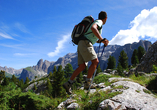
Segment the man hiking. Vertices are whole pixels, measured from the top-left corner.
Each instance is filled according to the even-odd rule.
[[[71,87],[73,83],[75,78],[79,73],[85,69],[87,62],[91,61],[92,63],[89,68],[88,70],[88,74],[86,80],[84,84],[84,89],[88,89],[90,85],[92,76],[99,62],[98,59],[97,55],[93,47],[93,46],[96,42],[99,43],[100,43],[101,40],[103,44],[104,43],[105,46],[107,46],[109,42],[106,38],[104,41],[101,35],[102,31],[102,26],[106,23],[107,17],[107,13],[105,11],[101,11],[98,16],[98,20],[95,20],[84,35],[84,37],[87,39],[83,40],[80,40],[78,44],[77,50],[78,54],[78,67],[73,73],[69,80],[65,83],[63,85],[66,91],[69,95],[72,94]],[[91,87],[91,88],[95,88],[92,84]],[[88,34],[86,34],[86,33],[90,33]]]

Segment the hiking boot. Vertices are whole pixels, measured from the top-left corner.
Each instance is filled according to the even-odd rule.
[[[85,81],[84,85],[84,89],[88,90],[91,83],[91,85],[90,89],[95,89],[96,87],[93,83],[92,85],[90,79],[89,81]]]
[[[69,81],[65,83],[64,82],[63,86],[66,91],[69,95],[72,94],[71,88],[72,84],[73,83],[70,83]]]

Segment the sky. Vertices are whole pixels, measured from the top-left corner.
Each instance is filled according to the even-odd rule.
[[[36,65],[40,59],[51,61],[57,61],[58,58],[64,56],[68,53],[75,53],[77,50],[77,46],[73,46],[71,39],[71,34],[74,26],[82,20],[85,16],[92,15],[94,19],[98,19],[98,15],[100,11],[106,11],[108,16],[107,21],[105,25],[103,25],[102,37],[109,39],[109,45],[124,45],[128,43],[138,42],[140,40],[148,40],[154,43],[157,37],[157,0],[0,0],[0,66],[3,67],[5,66],[14,68],[15,69],[19,69],[27,67]],[[99,44],[94,44],[95,47]]]

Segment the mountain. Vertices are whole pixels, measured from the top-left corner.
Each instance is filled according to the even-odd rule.
[[[21,74],[21,73],[23,69],[16,70],[16,69],[10,67],[8,68],[7,66],[3,67],[0,66],[0,70],[6,71],[5,72],[10,74],[13,75],[13,74],[17,75]]]
[[[130,66],[131,64],[131,60],[132,54],[134,50],[134,49],[138,49],[139,46],[141,46],[145,49],[146,53],[151,45],[151,42],[147,41],[139,40],[141,41],[130,44],[127,44],[123,46],[120,46],[115,52],[110,55],[113,56],[114,56],[116,60],[117,64],[118,63],[118,59],[121,51],[124,50],[126,53],[128,57],[128,62]]]
[[[21,76],[19,77],[20,81],[22,78],[24,82],[26,79],[27,76],[30,80],[32,80],[36,77],[35,76],[39,77],[43,76],[47,74],[48,67],[54,63],[55,62],[50,62],[46,60],[43,62],[43,59],[40,59],[37,64],[36,66],[35,66],[24,68],[22,72],[21,71]]]
[[[138,49],[139,46],[141,46],[147,51],[149,50],[147,49],[151,46],[151,42],[150,41],[142,40],[138,41],[140,42],[136,42],[131,44],[127,44],[123,46],[117,45],[109,45],[106,47],[105,48],[104,52],[101,59],[99,59],[101,69],[103,70],[107,68],[107,65],[108,59],[110,55],[115,57],[116,61],[116,63],[118,63],[118,59],[121,51],[124,50],[126,53],[129,59],[128,63],[129,63],[130,66],[131,64],[131,60],[132,54],[134,50],[134,49]],[[48,73],[52,71],[54,67],[55,66],[62,65],[63,69],[65,67],[67,63],[70,63],[73,67],[73,69],[76,69],[78,67],[77,62],[77,52],[75,53],[69,53],[63,57],[60,57],[54,64],[49,66],[48,71]],[[98,50],[99,52],[99,57],[102,51],[103,47],[103,46],[100,47],[100,51],[99,48],[99,46],[94,46],[94,48],[98,56]],[[90,62],[89,62],[88,66],[92,63]]]
[[[55,65],[56,66],[62,65],[63,69],[69,62],[73,67],[73,69],[76,69],[78,67],[77,60],[77,52],[75,53],[69,53],[64,56],[59,58],[56,62],[52,62],[45,60],[44,62],[43,59],[40,59],[37,63],[37,65],[30,67],[25,68],[20,70],[16,70],[12,68],[3,67],[5,68],[0,67],[0,69],[6,71],[7,73],[16,74],[20,74],[21,72],[21,77],[20,75],[19,79],[23,79],[25,82],[25,80],[27,76],[30,80],[34,79],[35,76],[37,76],[39,77],[44,75],[52,71]],[[129,59],[129,65],[131,65],[131,60],[132,54],[134,50],[134,49],[138,49],[139,46],[141,46],[147,51],[149,50],[147,49],[151,46],[151,42],[150,41],[140,40],[141,41],[130,44],[127,44],[123,46],[117,45],[108,45],[105,49],[101,59],[99,59],[100,63],[100,66],[102,70],[106,69],[107,67],[107,65],[108,59],[110,55],[115,57],[116,61],[116,63],[118,63],[118,59],[121,51],[124,50],[126,53]],[[100,47],[100,51],[99,48],[99,46],[94,46],[94,48],[97,54],[98,55],[100,56],[102,52],[103,46]],[[90,66],[91,62],[90,63],[89,61],[88,66]],[[99,51],[99,55],[98,53]]]
[[[141,63],[136,67],[136,71],[141,72],[142,71],[143,72],[150,73],[152,71],[156,72],[155,71],[154,69],[153,71],[153,65],[157,65],[157,41],[155,42],[154,42],[148,50],[146,54],[141,58]]]

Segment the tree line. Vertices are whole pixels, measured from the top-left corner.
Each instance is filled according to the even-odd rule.
[[[69,63],[65,66],[64,70],[61,65],[57,67],[55,66],[54,65],[53,71],[50,72],[48,78],[46,78],[46,82],[47,90],[45,90],[42,94],[46,95],[47,96],[52,96],[53,98],[58,97],[66,96],[65,95],[66,93],[62,86],[66,81],[68,81],[72,74],[74,70],[73,69],[72,65]],[[108,64],[107,69],[116,69],[119,74],[119,75],[123,76],[123,70],[128,68],[128,57],[124,50],[123,49],[120,53],[120,56],[119,56],[117,68],[116,67],[116,58],[115,60],[114,56],[109,56],[109,57],[108,61],[107,66]],[[3,86],[7,86],[10,82],[12,82],[17,85],[17,87],[21,88],[22,90],[26,88],[29,84],[30,81],[28,77],[26,77],[25,83],[22,78],[20,81],[19,79],[14,76],[16,75],[12,75],[12,78],[9,78],[5,77],[5,71],[0,70],[0,92],[3,88]],[[139,48],[134,50],[131,58],[131,62],[133,67],[137,65],[140,61],[145,52],[144,48],[140,46],[141,47],[137,47]],[[76,77],[75,82],[72,87],[73,90],[76,90],[80,88],[83,83],[83,75],[87,75],[88,69],[88,67],[87,67]],[[98,65],[97,71],[96,75],[102,71],[100,67],[100,65]],[[35,84],[34,85],[34,90],[38,89],[37,88]]]
[[[124,69],[128,69],[129,65],[128,64],[128,57],[124,50],[123,49],[120,53],[120,55],[118,61],[117,70],[119,74],[123,76],[122,74]],[[145,49],[141,46],[139,46],[138,49],[134,49],[131,59],[131,63],[132,65],[130,66],[134,67],[138,64],[139,64],[140,61],[142,57],[145,53]],[[114,56],[109,56],[109,57],[108,61],[107,66],[108,64],[107,69],[115,69],[116,67],[116,60]]]

